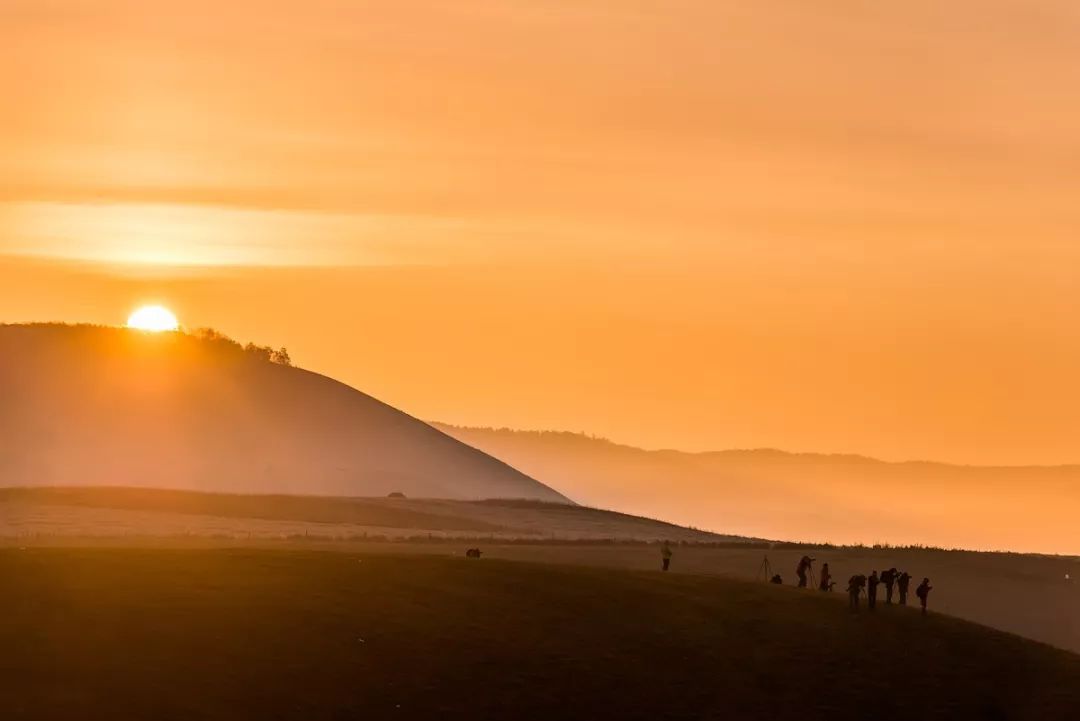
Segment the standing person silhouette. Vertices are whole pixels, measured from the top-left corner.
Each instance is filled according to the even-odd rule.
[[[877,588],[880,582],[879,577],[875,569],[867,579],[867,594],[868,600],[867,605],[869,610],[873,611],[876,607],[877,593]]]
[[[927,610],[928,596],[933,587],[930,585],[930,581],[928,578],[924,578],[922,582],[916,590],[916,594],[920,601],[921,605],[921,612],[924,616],[927,614]]]
[[[666,539],[661,546],[662,566],[662,570],[666,573],[669,569],[671,560],[673,553],[669,543]]]
[[[849,594],[849,606],[852,612],[858,612],[859,604],[859,599],[862,589],[866,582],[866,577],[860,574],[855,574],[849,580],[849,584],[847,590]]]
[[[797,567],[796,574],[799,580],[797,586],[800,588],[807,588],[807,573],[810,569],[815,559],[805,555],[801,559]]]
[[[819,586],[819,590],[826,592],[831,591],[834,584],[831,581],[831,575],[828,563],[824,563],[821,568],[821,574]]]
[[[894,584],[896,581],[898,572],[896,568],[893,567],[881,573],[881,582],[885,585],[886,597],[886,603],[890,605],[893,603],[893,598]]]
[[[897,584],[899,596],[899,601],[900,605],[907,606],[907,597],[910,581],[912,576],[906,571],[897,576]]]

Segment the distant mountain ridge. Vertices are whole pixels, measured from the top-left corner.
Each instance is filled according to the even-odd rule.
[[[617,449],[645,454],[708,457],[771,457],[805,460],[837,461],[895,466],[933,466],[957,469],[999,470],[1036,469],[1044,470],[1061,469],[1065,471],[1080,471],[1080,463],[1053,464],[988,465],[957,463],[924,459],[913,459],[893,461],[855,453],[833,453],[806,451],[792,451],[771,447],[735,448],[715,450],[695,451],[670,448],[643,448],[604,437],[576,431],[521,429],[506,427],[485,427],[463,426],[431,420],[431,425],[448,433],[479,434],[494,436],[515,436],[521,438],[530,437],[537,440],[556,439],[569,442],[579,442],[583,445],[606,446]]]
[[[435,423],[437,427],[463,441],[503,459],[527,473],[559,487],[572,488],[578,502],[601,505],[630,513],[644,512],[680,523],[744,536],[844,543],[922,544],[949,547],[1080,554],[1080,536],[1073,530],[1080,513],[1080,465],[1044,466],[970,466],[924,461],[889,462],[852,454],[791,453],[772,449],[697,452],[646,450],[572,432],[457,427]],[[1036,525],[1027,520],[1034,511],[1041,520]]]
[[[278,493],[347,496],[380,496],[399,491],[409,496],[452,499],[517,498],[569,503],[569,499],[540,482],[406,414],[337,381],[302,369],[275,364],[224,339],[203,339],[180,333],[149,334],[120,328],[41,324],[0,326],[0,486],[132,486],[235,493]]]

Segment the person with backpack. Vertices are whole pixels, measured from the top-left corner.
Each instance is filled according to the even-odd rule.
[[[890,605],[893,603],[893,597],[894,585],[898,574],[897,569],[894,567],[882,572],[881,577],[881,582],[885,585],[886,597],[886,603]]]
[[[872,611],[876,609],[877,590],[880,580],[876,570],[873,570],[867,581],[867,594],[868,600],[867,605],[868,609]]]
[[[847,590],[849,594],[849,606],[852,612],[858,612],[859,604],[859,597],[866,582],[866,577],[860,574],[855,574],[849,580],[849,584]]]
[[[912,577],[909,573],[905,571],[897,576],[897,585],[900,605],[907,606],[907,597],[910,581]]]
[[[927,612],[928,596],[933,587],[930,584],[930,580],[925,577],[917,589],[916,594],[920,601],[922,614],[926,616]]]
[[[673,553],[669,543],[666,539],[661,546],[662,566],[662,571],[666,572],[670,569],[670,564]]]

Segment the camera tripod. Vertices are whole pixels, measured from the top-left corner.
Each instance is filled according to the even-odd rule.
[[[767,555],[767,553],[759,566],[756,578],[758,580],[764,580],[767,582],[771,581],[773,574],[773,570]]]

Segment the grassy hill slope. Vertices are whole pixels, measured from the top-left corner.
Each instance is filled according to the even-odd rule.
[[[92,716],[115,719],[306,719],[370,718],[659,719],[716,718],[759,719],[1074,719],[1080,696],[1080,657],[964,622],[895,609],[888,613],[850,615],[841,601],[813,593],[706,577],[444,558],[266,551],[8,550],[0,552],[0,641],[5,718],[50,721]]]
[[[244,493],[281,493],[350,496],[382,496],[397,490],[412,496],[466,499],[521,498],[566,502],[562,495],[514,469],[357,390],[315,373],[271,363],[224,339],[209,340],[178,333],[146,334],[124,329],[81,326],[31,325],[0,327],[0,486],[117,485]]]
[[[400,538],[425,536],[547,540],[660,540],[708,542],[747,540],[698,531],[655,520],[570,504],[516,499],[491,499],[480,501],[402,498],[344,498],[316,496],[225,494],[163,489],[80,487],[0,487],[0,539],[16,539],[30,536],[79,538],[208,536],[240,538],[278,538],[285,536],[348,539],[377,536]]]

